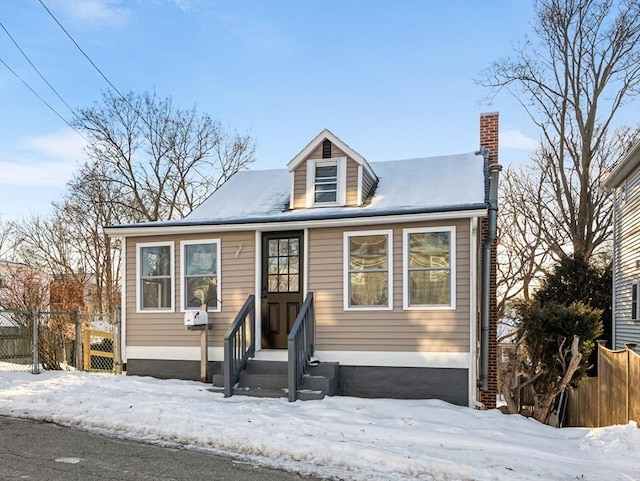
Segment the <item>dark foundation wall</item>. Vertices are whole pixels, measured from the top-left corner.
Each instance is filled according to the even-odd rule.
[[[436,368],[386,367],[367,366],[367,367],[341,365],[338,391],[339,395],[370,398],[417,399],[440,399],[456,405],[468,406],[468,369]]]
[[[340,365],[339,370],[338,395],[368,398],[417,399],[438,399],[464,406],[468,406],[468,369],[436,368],[384,367],[369,366],[365,367]],[[127,361],[127,375],[149,376],[164,379],[200,380],[200,361],[133,359]],[[208,367],[210,381],[211,375],[222,372],[222,361],[210,361]]]
[[[128,359],[126,366],[128,375],[149,376],[162,379],[175,379],[200,381],[200,361],[171,360],[133,359]],[[208,361],[208,380],[211,381],[211,375],[222,371],[222,362],[218,361]]]

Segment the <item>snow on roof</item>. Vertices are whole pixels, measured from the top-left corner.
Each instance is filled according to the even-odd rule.
[[[485,203],[484,165],[483,156],[472,153],[446,156],[371,163],[379,179],[379,184],[370,203],[359,207],[343,207],[288,209],[291,185],[291,175],[287,170],[243,171],[236,174],[182,221],[206,221],[210,223],[223,223],[249,220],[260,221],[278,220],[279,221],[396,214],[408,212],[429,212],[483,207]]]
[[[202,225],[248,224],[253,223],[306,221],[406,214],[414,214],[481,209],[486,208],[484,162],[483,156],[474,153],[370,163],[379,180],[373,198],[363,206],[301,208],[289,209],[292,174],[286,169],[251,171],[240,171],[234,175],[199,206],[183,219],[116,226],[110,227],[111,233],[116,229],[138,227],[172,227]]]

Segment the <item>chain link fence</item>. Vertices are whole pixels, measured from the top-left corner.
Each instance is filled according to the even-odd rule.
[[[77,369],[86,371],[121,372],[121,366],[119,350],[119,312],[114,315],[109,313],[80,314],[76,311],[47,312],[7,310],[0,310],[0,371],[26,371],[37,373],[43,370]]]

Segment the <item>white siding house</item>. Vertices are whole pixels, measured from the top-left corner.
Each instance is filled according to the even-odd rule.
[[[613,197],[614,220],[613,239],[614,252],[613,269],[613,349],[623,349],[626,343],[634,343],[640,346],[640,142],[638,142],[621,158],[604,182],[604,186],[612,191]]]

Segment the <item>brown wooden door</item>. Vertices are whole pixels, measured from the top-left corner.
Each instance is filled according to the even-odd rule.
[[[279,232],[263,234],[262,249],[262,293],[261,298],[262,348],[287,349],[287,336],[291,329],[303,302],[302,282],[303,278],[303,232]]]

